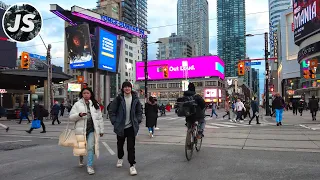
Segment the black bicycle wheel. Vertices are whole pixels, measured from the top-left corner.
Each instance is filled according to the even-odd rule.
[[[187,131],[185,146],[185,152],[186,158],[189,162],[191,160],[193,153],[194,146],[193,139],[193,133],[191,129]]]
[[[197,136],[199,132],[199,127],[200,129],[199,125],[196,126],[196,130],[195,133],[196,131],[195,135],[196,134],[194,138],[195,138],[194,143],[195,141],[195,148],[197,152],[199,152],[201,148],[202,144],[202,136],[201,139],[198,139]]]

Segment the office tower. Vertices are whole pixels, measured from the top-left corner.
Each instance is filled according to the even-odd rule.
[[[270,30],[269,34],[270,44],[270,57],[274,57],[275,56],[274,49],[275,42],[274,42],[276,39],[276,32],[278,28],[278,26],[280,22],[282,12],[283,12],[288,9],[292,8],[292,0],[269,0],[269,22]],[[274,67],[271,69],[275,68],[277,67]],[[271,64],[273,64],[272,62]],[[277,46],[277,43],[276,44]]]
[[[195,45],[195,56],[209,55],[209,27],[208,4],[208,0],[178,0],[177,7],[177,32],[178,36],[189,37]]]
[[[233,77],[238,76],[237,71],[237,64],[239,59],[245,59],[246,55],[246,29],[245,6],[245,0],[217,0],[217,22],[218,28],[217,26],[218,31],[217,36],[218,34],[218,56],[225,61],[225,77]]]
[[[192,57],[193,55],[193,45],[188,37],[182,37],[178,36],[174,33],[172,33],[171,36],[163,38],[159,38],[159,41],[162,42],[158,44],[158,48],[157,59],[171,59],[183,57]]]

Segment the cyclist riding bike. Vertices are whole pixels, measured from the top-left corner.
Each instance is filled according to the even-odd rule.
[[[195,86],[193,83],[189,83],[188,87],[188,91],[186,91],[184,92],[184,96],[193,96],[195,101],[197,105],[196,109],[196,113],[188,117],[186,117],[186,126],[187,126],[189,130],[197,120],[200,126],[198,134],[199,138],[198,136],[199,139],[204,136],[203,133],[205,126],[205,111],[206,105],[204,100],[200,95],[196,94],[195,90]]]

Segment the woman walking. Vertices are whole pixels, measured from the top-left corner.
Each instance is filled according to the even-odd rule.
[[[146,113],[146,127],[148,128],[149,132],[149,134],[150,138],[154,137],[154,127],[156,124],[156,123],[158,116],[158,106],[155,100],[151,95],[149,98],[149,101],[147,102],[145,111]]]
[[[277,126],[282,125],[282,120],[283,110],[285,103],[283,99],[280,95],[281,94],[277,93],[275,98],[272,103],[272,108],[274,108],[275,109],[276,117]]]
[[[88,155],[87,164],[87,172],[91,175],[95,173],[93,167],[94,153],[98,159],[99,155],[99,136],[102,137],[104,132],[104,124],[102,114],[98,103],[94,96],[94,94],[90,88],[83,88],[79,95],[80,100],[75,103],[70,112],[70,120],[75,121],[75,131],[78,143],[78,147],[74,147],[73,151],[74,155],[80,157],[79,166],[81,167],[84,165],[83,160],[83,156]]]

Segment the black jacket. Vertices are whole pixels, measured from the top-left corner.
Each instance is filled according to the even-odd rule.
[[[284,103],[285,105],[284,99],[281,97],[277,97],[273,100],[272,104],[272,108],[277,109],[283,109],[284,107]]]
[[[251,106],[253,113],[258,112],[259,112],[259,106],[258,102],[253,100],[252,102],[251,100]]]
[[[121,93],[113,100],[110,106],[109,110],[110,120],[111,122],[114,127],[114,132],[119,136],[124,136],[124,132],[126,117],[126,105],[123,92]],[[131,107],[130,118],[134,132],[135,136],[136,136],[139,130],[139,125],[142,121],[142,112],[141,105],[140,101],[135,92],[132,92],[132,102]]]
[[[155,126],[158,116],[158,105],[156,103],[152,104],[151,102],[148,102],[145,107],[147,108],[145,108],[146,118],[146,127],[151,127]]]
[[[197,105],[196,113],[193,115],[186,118],[186,120],[187,122],[199,120],[203,119],[205,116],[205,112],[204,112],[206,105],[204,100],[201,96],[197,94],[193,91],[185,91],[184,94],[184,96],[194,96],[194,99]]]
[[[314,98],[315,99],[310,99],[309,104],[309,109],[312,111],[318,111],[319,107],[318,100]]]
[[[42,105],[36,104],[34,107],[33,111],[34,115],[34,119],[43,120],[44,108]]]

